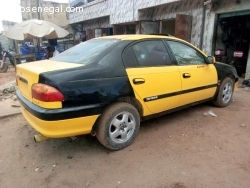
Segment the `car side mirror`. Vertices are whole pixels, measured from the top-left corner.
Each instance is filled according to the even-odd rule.
[[[207,63],[212,64],[216,62],[214,57],[212,56],[208,56],[206,59]]]

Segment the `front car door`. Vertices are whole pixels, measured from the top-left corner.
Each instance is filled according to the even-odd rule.
[[[123,56],[123,60],[130,83],[135,93],[136,98],[140,101],[143,106],[143,116],[161,112],[178,106],[180,96],[181,86],[181,80],[178,66],[174,65],[171,60],[168,52],[164,43],[161,39],[156,39],[154,40],[143,40],[135,42],[125,49]]]
[[[180,106],[199,101],[205,100],[213,97],[216,91],[218,79],[217,72],[214,65],[206,63],[206,56],[194,47],[184,42],[175,40],[166,40],[167,44],[171,48],[173,56],[175,57],[180,73],[181,77],[182,87],[181,85],[182,93],[180,99]]]

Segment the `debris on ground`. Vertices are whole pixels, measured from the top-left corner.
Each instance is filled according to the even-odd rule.
[[[0,93],[3,94],[14,93],[16,91],[17,85],[15,80],[13,81],[12,81],[8,83],[1,86],[0,87]]]
[[[73,159],[73,157],[71,156],[66,157],[69,159]]]
[[[14,103],[10,106],[15,107],[20,107],[21,105],[20,104],[16,102],[17,103]]]
[[[246,125],[245,124],[241,124],[240,127],[246,127]]]
[[[84,185],[87,187],[91,184],[88,182]]]
[[[0,101],[5,100],[10,98],[14,101],[18,100],[17,99],[16,95],[15,94],[15,93],[17,86],[15,81],[11,81],[13,82],[10,82],[4,85],[0,86]]]
[[[211,110],[208,111],[202,114],[205,116],[208,116],[217,117],[216,113],[215,115],[214,112]]]
[[[250,87],[250,79],[248,80],[244,80],[242,83],[243,86]]]

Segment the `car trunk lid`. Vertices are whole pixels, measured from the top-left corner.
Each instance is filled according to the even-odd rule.
[[[39,61],[28,63],[21,64],[17,65],[16,72],[18,87],[21,93],[25,98],[31,102],[32,102],[32,93],[31,88],[34,83],[38,83],[39,79],[39,75],[42,73],[52,71],[65,69],[79,67],[84,65],[80,64],[77,64],[61,62],[53,61],[49,60],[45,60],[43,61]]]

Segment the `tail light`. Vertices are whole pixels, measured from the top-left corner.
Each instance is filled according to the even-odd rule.
[[[56,89],[55,88],[48,85],[44,84],[37,83],[32,85],[32,97],[38,100],[45,102],[52,102],[63,101],[64,99],[64,97],[61,92]]]

